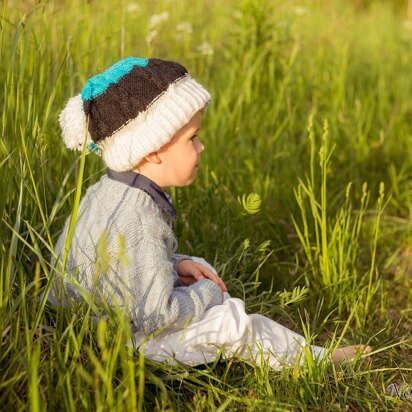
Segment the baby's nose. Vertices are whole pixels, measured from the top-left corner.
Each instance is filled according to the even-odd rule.
[[[198,153],[200,153],[204,151],[205,149],[205,147],[201,141],[199,139],[198,149]]]

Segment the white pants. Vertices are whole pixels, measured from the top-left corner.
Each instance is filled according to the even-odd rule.
[[[135,333],[133,345],[139,348],[146,358],[156,361],[175,364],[180,363],[191,366],[212,362],[220,355],[226,359],[235,356],[252,362],[258,366],[264,362],[274,369],[280,369],[284,366],[302,365],[303,361],[304,349],[307,345],[305,338],[270,319],[258,314],[246,314],[244,302],[240,299],[230,297],[229,293],[224,293],[224,302],[207,310],[200,321],[189,323],[184,329],[156,336],[146,341],[145,336],[140,332]],[[325,349],[317,346],[311,345],[310,350],[314,358],[319,360],[325,356]],[[206,266],[215,273],[214,268],[201,258],[192,257],[192,259]]]

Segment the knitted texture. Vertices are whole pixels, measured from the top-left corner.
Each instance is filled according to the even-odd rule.
[[[100,181],[88,189],[80,204],[73,240],[69,250],[65,274],[61,283],[58,269],[48,300],[53,304],[68,304],[71,298],[82,300],[84,293],[96,293],[98,298],[104,297],[111,306],[120,306],[131,319],[135,330],[139,330],[148,335],[160,329],[167,331],[181,329],[190,321],[198,321],[203,317],[205,310],[222,302],[222,293],[218,285],[207,279],[203,279],[188,287],[181,286],[173,264],[183,256],[176,255],[177,243],[166,214],[144,191],[126,185],[103,176]],[[62,257],[70,219],[67,220],[55,249],[56,255]],[[61,284],[65,286],[63,290],[59,290]],[[64,301],[59,301],[59,294]]]
[[[105,71],[89,79],[81,93],[70,99],[60,115],[60,123],[63,133],[63,138],[67,147],[81,150],[85,144],[96,153],[100,154],[109,168],[116,171],[127,171],[132,169],[148,154],[159,149],[171,140],[175,133],[183,127],[195,114],[210,102],[210,94],[190,76],[185,67],[175,62],[158,59],[145,59],[130,57],[116,63]]]
[[[90,100],[94,99],[101,94],[104,93],[111,84],[116,84],[120,79],[131,71],[135,66],[146,67],[148,64],[149,60],[147,59],[128,57],[118,62],[112,66],[103,73],[95,76],[91,78],[81,92],[82,100]]]

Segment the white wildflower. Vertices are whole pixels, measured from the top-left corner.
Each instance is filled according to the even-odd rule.
[[[210,44],[205,41],[204,40],[197,48],[197,50],[203,55],[209,56],[213,55],[214,52],[213,49]]]
[[[304,15],[308,13],[308,9],[306,7],[297,6],[294,8],[294,12],[297,16],[301,16]]]
[[[148,34],[147,34],[145,39],[147,44],[149,44],[149,46],[156,37],[157,37],[158,33],[158,31],[156,30],[150,30]]]
[[[156,15],[152,15],[150,18],[149,23],[149,30],[153,30],[163,22],[168,20],[169,16],[169,13],[165,11],[165,12]]]
[[[140,11],[140,7],[139,4],[135,3],[131,3],[129,4],[128,4],[126,9],[128,13],[136,13]]]
[[[412,20],[405,20],[403,23],[403,28],[407,31],[412,31]]]
[[[192,34],[193,30],[192,26],[190,23],[186,22],[180,22],[176,27],[176,29],[177,31],[189,34]]]
[[[243,19],[243,15],[241,11],[237,10],[236,10],[234,11],[233,11],[232,15],[236,20],[240,20]]]

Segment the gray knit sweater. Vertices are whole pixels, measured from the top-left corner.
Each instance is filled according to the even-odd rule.
[[[109,178],[105,175],[95,184],[88,189],[80,204],[77,222],[72,243],[70,247],[63,283],[56,277],[48,300],[54,305],[58,304],[57,296],[61,294],[67,305],[66,292],[68,298],[83,299],[80,290],[100,294],[112,305],[119,305],[130,317],[135,330],[140,330],[148,335],[159,329],[167,331],[183,328],[189,321],[198,321],[203,317],[205,310],[222,302],[222,293],[218,285],[207,279],[203,279],[188,287],[180,286],[175,267],[180,256],[176,254],[177,242],[170,224],[170,216],[144,191]],[[62,257],[67,235],[70,219],[68,218],[55,249],[56,255]],[[58,291],[61,284],[65,286],[63,294]]]

